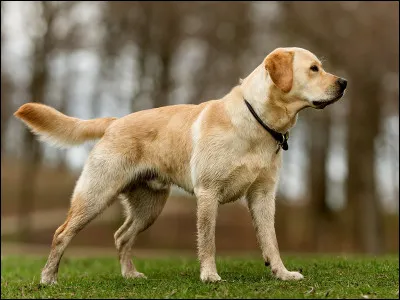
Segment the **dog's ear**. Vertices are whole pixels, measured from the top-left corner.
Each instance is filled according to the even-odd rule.
[[[271,79],[276,86],[284,92],[287,93],[291,90],[293,82],[293,59],[294,55],[293,51],[289,51],[279,48],[269,54],[266,58],[264,63],[265,67],[268,72]]]

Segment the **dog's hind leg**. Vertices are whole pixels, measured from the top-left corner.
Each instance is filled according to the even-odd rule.
[[[121,160],[117,158],[106,155],[100,155],[93,154],[89,158],[76,185],[71,202],[71,206],[66,220],[56,231],[53,238],[51,249],[47,262],[41,273],[41,283],[49,284],[56,283],[59,264],[62,256],[66,248],[74,236],[113,202],[119,192],[130,180],[130,174],[128,174],[128,168],[124,168]]]
[[[121,267],[121,272],[124,278],[134,278],[145,277],[143,274],[137,271],[131,259],[133,245],[136,238],[139,233],[144,231],[152,225],[160,214],[168,198],[170,189],[166,186],[160,189],[155,189],[145,185],[132,187],[129,191],[124,191],[120,196],[122,205],[123,205],[126,217],[125,221],[122,226],[114,233],[115,243],[119,256]]]

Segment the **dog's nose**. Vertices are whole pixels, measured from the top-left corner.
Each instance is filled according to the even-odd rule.
[[[345,90],[347,86],[347,80],[343,79],[344,78],[339,78],[338,81],[339,85],[342,90]]]

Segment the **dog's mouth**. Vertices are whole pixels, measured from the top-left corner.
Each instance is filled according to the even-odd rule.
[[[324,100],[312,101],[314,108],[318,109],[322,109],[331,104],[339,100],[344,94],[344,93],[345,92],[341,93],[337,96],[334,98],[330,100]]]

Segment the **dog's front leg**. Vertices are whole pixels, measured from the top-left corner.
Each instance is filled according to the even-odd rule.
[[[275,209],[275,186],[273,185],[268,186],[265,182],[258,182],[250,188],[247,197],[248,203],[254,226],[256,231],[257,239],[261,248],[263,257],[266,264],[270,264],[272,272],[277,278],[284,280],[298,280],[303,278],[303,275],[298,272],[291,272],[287,270],[282,261],[280,255],[276,236],[274,223]]]
[[[197,223],[198,245],[198,255],[200,263],[200,277],[203,282],[213,282],[221,280],[221,278],[217,273],[215,258],[215,228],[219,202],[218,203],[218,198],[213,192],[203,189],[196,189],[195,192],[197,199]]]

